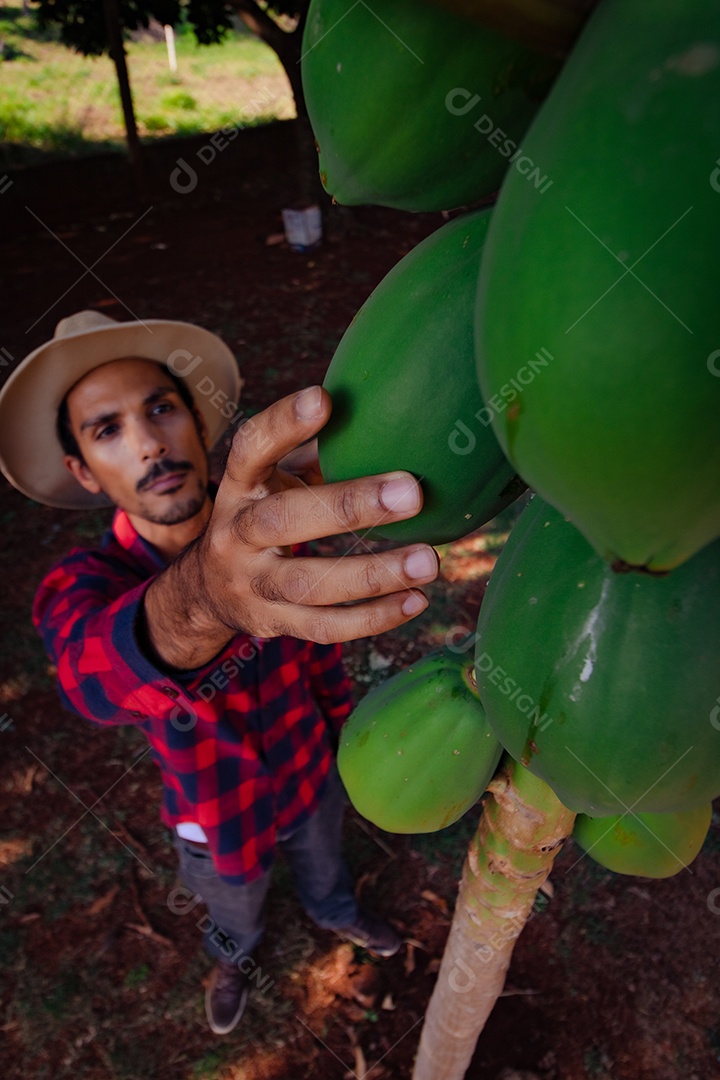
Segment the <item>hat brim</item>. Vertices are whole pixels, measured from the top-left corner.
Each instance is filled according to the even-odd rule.
[[[87,374],[107,362],[132,357],[146,358],[166,367],[186,384],[207,427],[209,447],[215,444],[236,414],[242,382],[234,355],[219,337],[200,327],[185,322],[147,319],[144,323],[116,323],[47,342],[25,358],[0,391],[0,468],[14,486],[39,503],[58,508],[81,509],[110,505],[105,496],[90,494],[74,479],[64,464],[64,453],[57,434],[57,411],[68,390]]]

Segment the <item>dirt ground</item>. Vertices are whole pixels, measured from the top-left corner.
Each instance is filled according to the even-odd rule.
[[[140,735],[131,728],[99,730],[59,707],[51,670],[28,621],[32,595],[42,573],[72,545],[92,543],[106,525],[107,515],[52,511],[29,502],[3,482],[0,498],[4,600],[0,626],[0,963],[3,967],[0,1064],[4,1078],[79,1078],[83,1080],[299,1080],[304,1077],[409,1079],[420,1028],[447,933],[462,859],[480,807],[450,829],[430,837],[390,836],[349,814],[346,840],[363,901],[390,915],[407,940],[397,957],[380,962],[313,927],[298,908],[282,865],[273,888],[268,932],[258,959],[267,982],[254,993],[241,1027],[220,1040],[205,1027],[201,984],[210,967],[201,950],[202,910],[177,915],[167,903],[176,881],[173,849],[159,819],[159,782]],[[321,380],[335,346],[360,304],[399,258],[443,222],[440,215],[412,215],[372,208],[329,213],[324,246],[306,255],[292,252],[282,238],[280,209],[295,202],[293,123],[246,131],[207,164],[197,154],[209,140],[164,143],[149,154],[150,198],[136,204],[123,161],[113,157],[44,166],[0,178],[1,254],[3,273],[0,361],[5,376],[32,349],[50,337],[59,318],[89,306],[117,318],[181,317],[220,333],[237,354],[245,380],[244,407],[249,414],[294,389]],[[552,896],[542,895],[515,951],[505,991],[480,1039],[468,1077],[475,1080],[712,1080],[720,1075],[720,818],[716,815],[703,851],[690,870],[662,883],[621,877],[602,870],[569,842],[555,863]],[[513,511],[472,537],[443,549],[443,578],[430,589],[431,607],[409,627],[346,648],[357,696],[443,640],[450,627],[473,627],[487,577],[513,518]],[[195,169],[198,184],[185,195],[173,190],[169,180],[180,156]],[[321,550],[335,550],[343,541],[326,541]]]

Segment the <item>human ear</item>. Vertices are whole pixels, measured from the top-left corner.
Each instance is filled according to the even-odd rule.
[[[100,494],[102,489],[86,464],[77,457],[66,454],[63,459],[64,464],[78,483],[89,492],[93,494]]]

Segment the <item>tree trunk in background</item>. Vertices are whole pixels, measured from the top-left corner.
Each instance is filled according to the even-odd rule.
[[[147,201],[147,188],[141,147],[137,131],[130,84],[122,35],[122,31],[118,6],[118,0],[103,0],[109,46],[109,53],[115,64],[126,132],[127,147],[137,195],[140,200]]]
[[[537,891],[549,875],[555,856],[572,831],[575,815],[561,804],[549,786],[512,761],[492,781],[477,832],[471,842],[463,870],[453,921],[436,983],[423,1026],[413,1080],[463,1080],[479,1036],[503,988],[516,939],[530,916]]]
[[[285,31],[262,9],[252,0],[231,0],[231,5],[248,28],[276,53],[289,80],[295,103],[297,118],[295,129],[296,155],[297,203],[299,207],[317,203],[322,205],[328,201],[319,179],[318,163],[314,137],[307,113],[301,77],[301,57],[302,39],[306,18],[306,11],[301,16],[294,31]]]

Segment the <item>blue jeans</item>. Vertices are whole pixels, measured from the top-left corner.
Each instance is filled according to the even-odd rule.
[[[310,918],[320,927],[337,929],[354,925],[358,912],[351,876],[341,854],[341,835],[346,796],[337,769],[333,765],[319,807],[307,822],[290,835],[279,834],[277,846],[289,864],[301,903]],[[265,902],[270,883],[272,870],[246,885],[231,885],[218,878],[208,849],[182,840],[175,832],[175,844],[179,859],[179,873],[184,884],[204,901],[209,915],[209,925],[203,926],[205,951],[213,958],[228,960],[236,955],[251,955],[261,938],[265,927]]]

